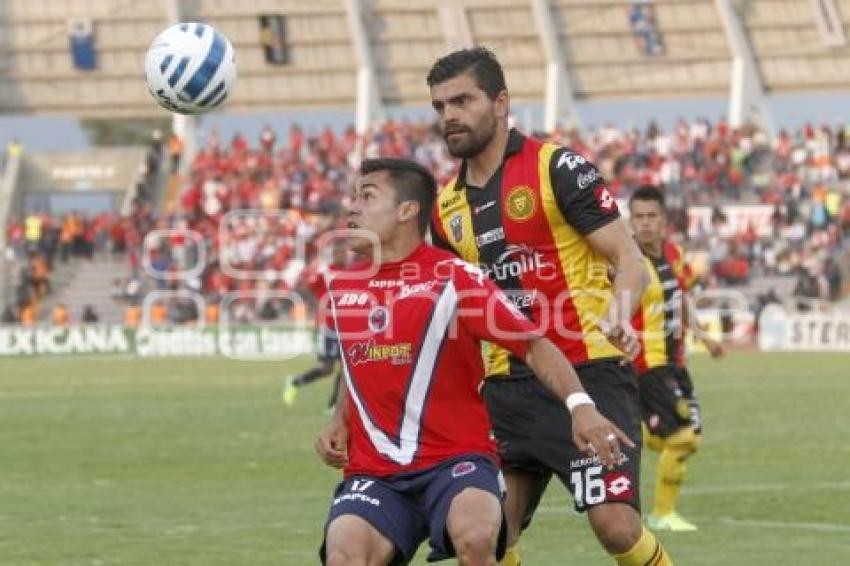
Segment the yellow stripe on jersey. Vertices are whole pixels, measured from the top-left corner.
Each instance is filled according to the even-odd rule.
[[[439,217],[448,242],[452,247],[457,255],[472,264],[478,266],[480,262],[478,249],[473,228],[471,210],[467,200],[466,187],[455,190],[455,178],[438,194]]]
[[[665,302],[663,284],[653,263],[649,257],[643,256],[651,279],[641,299],[640,307],[643,319],[642,338],[643,357],[647,368],[652,368],[668,364],[665,325],[665,317],[664,306]]]
[[[543,207],[558,253],[564,276],[571,294],[573,304],[578,314],[589,360],[623,356],[600,332],[598,321],[604,316],[613,297],[612,288],[608,274],[608,263],[605,257],[593,249],[582,235],[577,232],[565,219],[557,202],[550,175],[550,164],[552,155],[559,147],[546,143],[541,149],[539,155],[539,174],[541,195]],[[550,301],[555,301],[557,297],[550,297]]]
[[[478,249],[473,228],[471,211],[468,203],[465,187],[459,190],[455,190],[456,179],[452,179],[439,194],[437,205],[440,212],[439,217],[448,242],[452,247],[457,255],[469,263],[478,266],[480,262]],[[482,352],[487,366],[486,375],[499,375],[509,373],[508,351],[491,343],[484,343]]]

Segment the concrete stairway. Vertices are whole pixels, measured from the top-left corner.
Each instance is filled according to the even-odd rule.
[[[50,297],[50,305],[45,304],[44,312],[50,314],[55,303],[62,302],[71,310],[71,323],[79,323],[84,305],[92,305],[100,317],[100,323],[119,323],[123,322],[124,303],[115,301],[110,297],[114,279],[121,279],[124,283],[129,274],[129,263],[124,255],[91,261],[78,260],[76,273],[67,285]]]

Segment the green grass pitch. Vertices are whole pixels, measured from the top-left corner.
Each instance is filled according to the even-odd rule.
[[[0,565],[313,565],[331,490],[339,475],[321,465],[313,453],[312,440],[327,418],[322,412],[330,380],[304,390],[295,407],[286,411],[278,399],[283,375],[310,365],[309,357],[286,363],[235,362],[219,359],[81,358],[0,359]],[[707,434],[701,450],[692,460],[679,511],[702,527],[698,533],[661,535],[677,565],[850,565],[850,355],[733,354],[717,363],[700,356],[693,360],[692,371],[703,406]],[[525,565],[612,564],[593,539],[583,519],[573,513],[564,491],[554,483],[523,543]],[[645,508],[649,508],[655,457],[645,456],[643,491]]]

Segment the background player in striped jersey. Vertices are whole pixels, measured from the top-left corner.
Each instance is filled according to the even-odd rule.
[[[646,520],[654,530],[692,531],[698,528],[681,517],[675,510],[686,468],[686,460],[697,450],[702,429],[699,407],[692,382],[684,363],[684,331],[690,326],[696,327],[696,320],[690,315],[685,294],[694,281],[680,248],[666,239],[666,212],[662,193],[654,186],[642,186],[634,192],[629,203],[631,223],[635,237],[644,255],[650,275],[650,281],[633,320],[633,327],[640,337],[642,348],[634,363],[639,376],[639,386],[646,445],[660,453],[656,475],[656,486],[652,512]],[[697,331],[698,335],[714,358],[723,355],[722,345]]]

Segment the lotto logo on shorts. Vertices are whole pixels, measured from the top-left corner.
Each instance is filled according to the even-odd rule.
[[[472,462],[468,461],[464,461],[454,465],[452,469],[452,477],[456,478],[470,474],[476,470],[476,465]]]
[[[634,495],[633,480],[624,472],[615,471],[604,474],[603,478],[605,482],[607,495],[606,501],[630,501]]]

